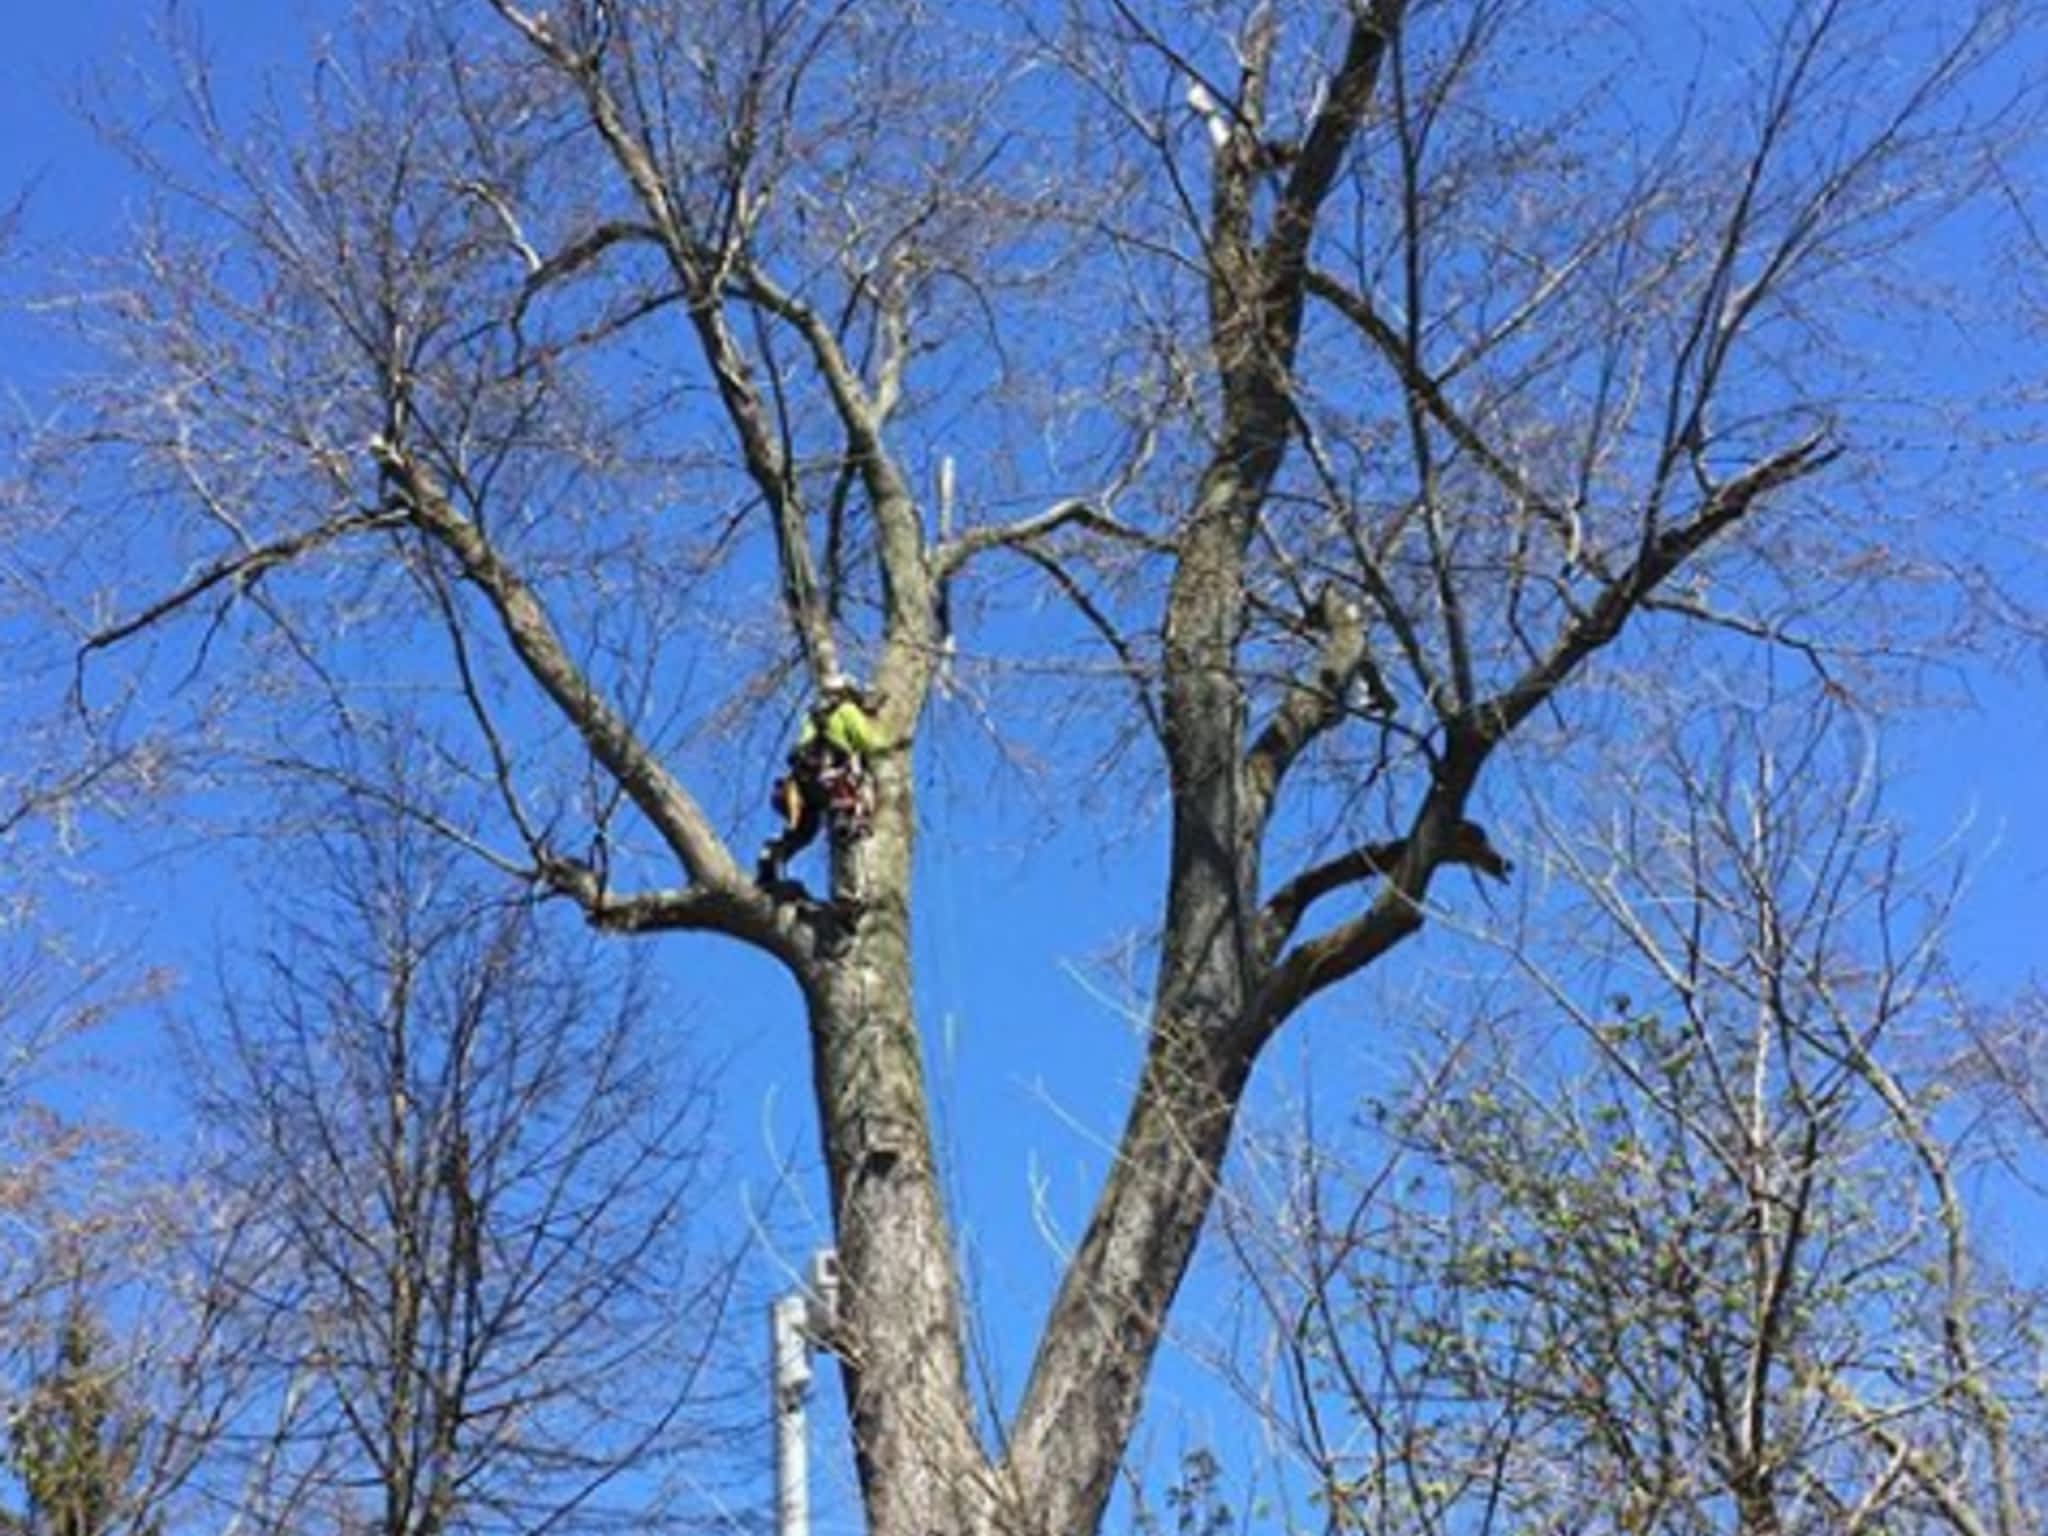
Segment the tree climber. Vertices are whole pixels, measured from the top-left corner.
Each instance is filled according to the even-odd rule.
[[[834,672],[824,680],[818,702],[805,714],[796,743],[788,757],[788,771],[771,787],[771,804],[784,823],[781,833],[763,845],[756,867],[756,882],[771,892],[783,884],[783,865],[815,839],[821,826],[829,828],[833,843],[844,848],[867,834],[873,808],[866,761],[881,746],[879,731],[869,711],[877,705],[845,676]]]

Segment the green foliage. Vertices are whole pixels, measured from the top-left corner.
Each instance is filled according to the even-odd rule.
[[[21,1489],[25,1507],[19,1515],[6,1515],[4,1529],[19,1536],[107,1536],[116,1531],[155,1536],[163,1529],[160,1516],[134,1517],[132,1492],[139,1452],[139,1422],[126,1411],[116,1367],[109,1363],[103,1332],[84,1303],[73,1297],[59,1322],[56,1358],[32,1384],[9,1416],[6,1460]]]

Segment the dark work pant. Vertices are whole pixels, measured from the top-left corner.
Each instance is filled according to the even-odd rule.
[[[799,805],[797,817],[781,833],[764,845],[761,856],[761,866],[764,877],[779,875],[787,861],[815,840],[823,824],[827,807],[826,796],[813,779],[800,775],[793,778]]]

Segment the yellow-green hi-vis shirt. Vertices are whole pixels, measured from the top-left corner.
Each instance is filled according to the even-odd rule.
[[[880,746],[879,730],[870,716],[853,700],[845,700],[832,708],[823,725],[823,736],[828,744],[850,756],[865,757]],[[820,734],[815,715],[806,713],[797,739],[799,747],[810,744]]]

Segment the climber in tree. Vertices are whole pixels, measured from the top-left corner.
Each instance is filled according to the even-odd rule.
[[[835,673],[825,678],[818,702],[805,714],[795,746],[788,756],[788,772],[774,781],[770,802],[784,823],[781,833],[763,845],[756,868],[757,883],[772,891],[782,884],[785,863],[814,840],[822,826],[828,826],[835,844],[849,845],[867,833],[871,805],[866,761],[880,746],[879,732],[870,711],[876,704],[845,676]]]

